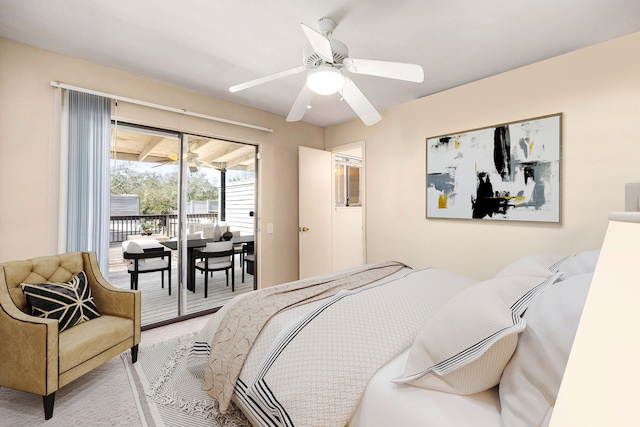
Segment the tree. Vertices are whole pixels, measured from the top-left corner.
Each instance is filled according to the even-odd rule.
[[[140,208],[141,214],[167,214],[177,210],[179,178],[177,171],[162,173],[137,167],[130,162],[120,162],[116,168],[112,167],[111,172],[111,194],[135,194],[140,196]],[[218,200],[217,179],[200,171],[189,175],[187,182],[187,201],[212,200]]]
[[[137,190],[141,187],[145,177],[144,173],[134,168],[130,162],[123,163],[121,162],[116,168],[112,167],[111,170],[111,194],[137,194]]]
[[[218,188],[210,182],[206,174],[200,171],[194,174],[190,174],[187,183],[188,190],[187,191],[187,201],[196,200],[218,200]],[[177,180],[177,173],[176,178]]]
[[[238,181],[249,180],[254,178],[254,172],[253,170],[247,171],[235,171],[231,170],[233,171],[228,171],[226,176],[228,182],[233,182]]]

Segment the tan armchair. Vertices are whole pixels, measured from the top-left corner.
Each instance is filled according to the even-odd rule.
[[[115,288],[106,281],[99,270],[95,252],[76,252],[0,264],[0,349],[0,386],[6,387],[42,395],[46,420],[52,417],[55,393],[60,388],[130,348],[134,364],[137,359],[137,352],[140,339],[141,292]],[[59,332],[58,320],[32,316],[20,285],[24,283],[65,282],[80,271],[84,271],[100,316]]]

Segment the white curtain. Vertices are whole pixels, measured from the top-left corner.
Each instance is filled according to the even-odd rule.
[[[68,94],[68,126],[67,133],[68,149],[67,153],[68,159],[66,218],[66,252],[81,251],[96,251],[102,275],[107,276],[109,263],[110,178],[110,162],[111,99],[99,96],[70,90]]]

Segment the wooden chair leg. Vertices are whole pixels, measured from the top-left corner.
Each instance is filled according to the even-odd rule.
[[[138,358],[138,349],[139,347],[137,343],[136,345],[131,348],[131,351],[132,363],[136,363]]]
[[[52,418],[54,406],[55,396],[55,392],[54,392],[49,395],[45,396],[43,396],[43,403],[45,416],[45,420],[50,420],[48,419]]]
[[[171,259],[169,259],[168,270],[167,275],[168,273],[168,294],[171,295]]]
[[[204,297],[207,298],[208,294],[208,261],[205,261],[205,268],[204,272],[205,282],[204,293]]]

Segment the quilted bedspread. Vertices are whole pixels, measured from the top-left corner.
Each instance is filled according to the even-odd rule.
[[[262,342],[259,337],[236,383],[235,394],[246,412],[263,426],[345,426],[357,405],[368,382],[377,370],[410,346],[423,324],[436,310],[457,293],[478,281],[441,269],[411,271],[401,277],[353,290],[343,290],[331,298],[295,308],[283,315],[288,321],[279,321],[277,315],[263,332],[269,341]]]
[[[320,278],[314,278],[292,282],[251,293],[230,303],[230,307],[225,307],[221,320],[210,343],[210,357],[205,372],[202,387],[213,398],[218,402],[220,412],[225,413],[230,403],[237,381],[246,359],[261,331],[268,321],[277,314],[285,310],[304,304],[308,304],[328,298],[342,291],[362,287],[388,276],[406,267],[404,264],[396,262],[387,262],[367,266],[359,270]]]

